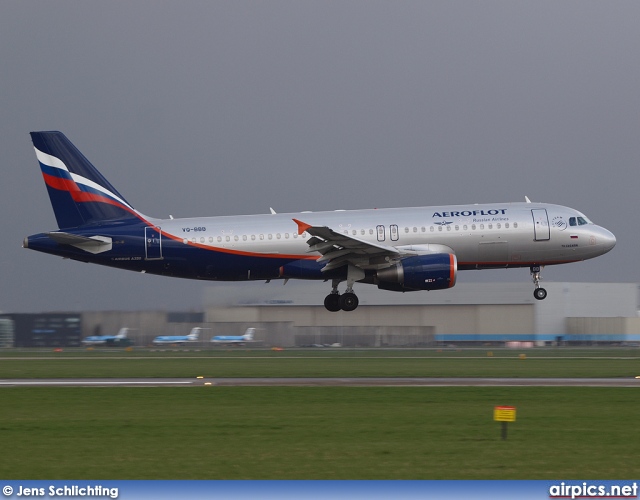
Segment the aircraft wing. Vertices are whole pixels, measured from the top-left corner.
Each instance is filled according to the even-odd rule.
[[[353,236],[338,232],[326,226],[312,226],[296,219],[292,219],[298,224],[298,233],[301,234],[305,231],[313,237],[306,241],[309,246],[308,252],[320,252],[321,256],[316,262],[328,262],[321,271],[327,271],[351,264],[361,268],[365,268],[380,263],[387,263],[401,256],[402,252],[393,247],[363,240]]]

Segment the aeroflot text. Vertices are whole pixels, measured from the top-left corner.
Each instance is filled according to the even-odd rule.
[[[109,488],[99,485],[82,487],[77,485],[67,486],[58,486],[50,485],[48,489],[42,488],[24,488],[20,486],[16,496],[21,497],[40,497],[48,495],[50,497],[106,497],[114,499],[118,498],[119,492],[119,488]]]
[[[433,217],[450,217],[471,216],[482,215],[480,216],[497,215],[505,215],[507,210],[508,209],[492,209],[488,210],[471,210],[461,211],[439,212],[434,212]]]

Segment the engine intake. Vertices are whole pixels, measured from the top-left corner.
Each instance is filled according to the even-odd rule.
[[[376,281],[380,289],[399,291],[434,290],[450,288],[454,286],[457,278],[457,260],[455,254],[449,253],[439,253],[405,258],[392,266],[377,271]]]

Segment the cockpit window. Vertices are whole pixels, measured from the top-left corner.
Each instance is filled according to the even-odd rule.
[[[569,225],[571,226],[586,225],[591,223],[589,220],[584,217],[570,217],[569,220]]]

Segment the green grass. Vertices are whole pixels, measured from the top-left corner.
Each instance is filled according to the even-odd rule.
[[[4,479],[563,479],[597,478],[624,479],[635,477],[640,469],[640,399],[635,388],[489,387],[296,387],[236,387],[202,386],[178,388],[41,388],[7,387],[0,389],[0,470]],[[271,351],[225,350],[194,352],[106,351],[66,350],[61,353],[7,350],[0,355],[0,378],[133,377],[430,377],[633,377],[640,374],[639,350],[537,349],[526,351],[526,359],[519,359],[519,351],[489,350],[422,350],[370,351],[342,350]],[[500,425],[492,420],[493,405],[516,405],[517,421],[510,425],[508,441],[500,440]]]
[[[10,388],[0,390],[0,441],[2,445],[0,468],[4,479],[555,479],[627,479],[636,476],[640,466],[640,400],[634,388],[455,388],[237,387],[202,386],[187,388]],[[516,405],[517,422],[510,424],[508,440],[500,440],[500,425],[492,420],[493,405]]]

